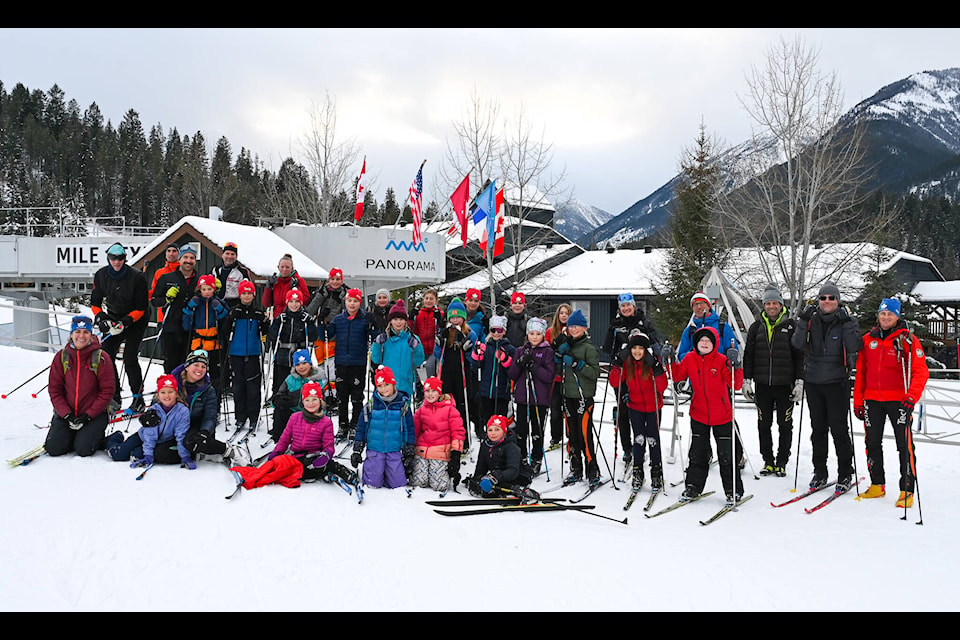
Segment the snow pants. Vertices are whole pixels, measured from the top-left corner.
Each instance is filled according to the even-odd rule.
[[[734,485],[738,495],[743,494],[743,486],[739,467],[736,463],[742,451],[739,446],[734,447],[733,426],[732,422],[711,426],[691,419],[691,440],[688,465],[685,480],[686,487],[692,487],[698,494],[703,492],[709,472],[711,452],[710,434],[712,430],[717,447],[717,454],[721,479],[724,493],[728,495],[733,492]]]
[[[390,488],[402,487],[408,484],[400,452],[380,452],[367,449],[362,470],[362,481],[364,485],[375,488],[385,487]]]
[[[785,467],[789,459],[792,441],[793,421],[792,423],[793,404],[790,400],[791,387],[783,385],[768,385],[757,382],[754,397],[757,410],[759,445],[764,464]],[[773,449],[772,427],[774,415],[776,416],[779,433],[778,442],[778,448],[775,457]]]
[[[827,464],[829,449],[828,437],[832,436],[837,458],[837,472],[839,478],[844,478],[853,474],[853,456],[852,443],[848,426],[848,416],[850,404],[849,386],[846,382],[827,384],[805,384],[805,393],[807,398],[811,422],[812,461],[816,478],[824,478],[828,477]]]
[[[914,492],[914,479],[916,460],[912,437],[912,413],[901,416],[899,401],[882,401],[866,400],[865,438],[867,461],[871,484],[886,485],[883,458],[883,435],[885,421],[888,417],[892,426],[899,457],[900,476],[899,487],[901,491]]]
[[[78,456],[85,457],[93,455],[97,450],[102,449],[108,421],[106,413],[93,418],[81,428],[76,430],[72,429],[69,424],[58,415],[54,414],[51,420],[51,424],[44,443],[45,450],[51,457],[63,455],[74,450]]]
[[[232,384],[235,418],[238,426],[249,420],[250,426],[257,423],[261,406],[261,396],[262,374],[260,355],[250,355],[248,356],[230,356],[230,374],[232,378]]]
[[[645,457],[645,450],[649,446],[650,454],[650,467],[662,466],[662,458],[660,442],[658,414],[654,412],[642,412],[628,408],[627,412],[629,416],[630,430],[621,427],[621,431],[628,432],[632,431],[632,447],[633,465],[642,467]]]

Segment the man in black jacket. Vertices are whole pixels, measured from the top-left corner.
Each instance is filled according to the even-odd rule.
[[[803,352],[792,346],[791,341],[796,329],[796,322],[787,316],[781,293],[773,282],[766,287],[762,297],[763,313],[749,328],[746,336],[743,362],[744,382],[741,392],[746,399],[755,401],[757,409],[760,452],[765,463],[759,475],[785,477],[792,442],[792,413],[794,403],[801,401],[804,382],[802,378]],[[776,414],[779,433],[778,448],[774,457],[772,431],[773,415]]]
[[[828,481],[827,462],[829,450],[828,436],[832,436],[838,463],[837,493],[848,491],[853,483],[853,452],[848,420],[850,404],[850,373],[855,367],[858,352],[862,344],[856,319],[841,305],[838,286],[828,281],[819,291],[817,305],[808,304],[798,316],[796,330],[791,341],[793,348],[804,350],[804,389],[809,409],[812,430],[811,438],[814,475],[810,483],[811,488],[824,487]]]
[[[94,321],[101,333],[101,346],[115,363],[121,344],[125,344],[123,362],[133,399],[127,413],[140,413],[145,407],[142,397],[143,387],[142,371],[139,362],[140,348],[148,322],[148,286],[144,274],[126,264],[126,251],[120,243],[115,243],[107,251],[108,265],[95,272],[90,304],[95,317]],[[116,383],[112,410],[118,410],[121,402],[121,386],[118,369],[115,365],[114,372]]]
[[[156,308],[164,309],[164,321],[161,331],[165,373],[170,373],[178,365],[184,362],[190,342],[190,333],[182,328],[182,319],[183,309],[196,293],[199,275],[196,269],[196,249],[190,244],[185,244],[179,250],[179,267],[174,271],[163,275],[157,282],[151,302]]]

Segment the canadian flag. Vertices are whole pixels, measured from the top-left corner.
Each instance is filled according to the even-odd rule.
[[[504,246],[505,202],[503,189],[496,192],[495,209],[496,207],[495,234],[493,245],[493,256],[496,257],[504,252]],[[481,247],[484,255],[486,255],[488,236],[488,232],[485,226],[481,242]]]
[[[365,157],[364,159],[360,175],[358,179],[356,199],[355,222],[360,220],[362,216],[365,196]]]

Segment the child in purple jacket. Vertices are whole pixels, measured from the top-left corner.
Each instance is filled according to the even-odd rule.
[[[550,404],[552,387],[555,373],[554,351],[545,339],[546,323],[543,319],[534,317],[526,323],[526,342],[515,351],[508,370],[508,377],[514,381],[515,419],[514,428],[523,459],[529,461],[535,475],[540,473],[544,450],[543,441],[545,417]],[[528,436],[530,440],[530,446],[528,451]]]
[[[279,455],[288,454],[298,459],[305,468],[300,480],[309,481],[325,478],[328,474],[333,473],[349,483],[356,484],[358,475],[333,460],[334,450],[334,427],[331,418],[325,414],[322,398],[323,386],[316,382],[307,382],[301,389],[303,411],[292,414],[275,447],[268,455],[268,461]]]

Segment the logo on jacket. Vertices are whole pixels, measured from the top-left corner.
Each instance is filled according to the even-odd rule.
[[[877,340],[873,340],[869,343],[868,347],[871,349],[875,349],[879,346],[879,342]]]

